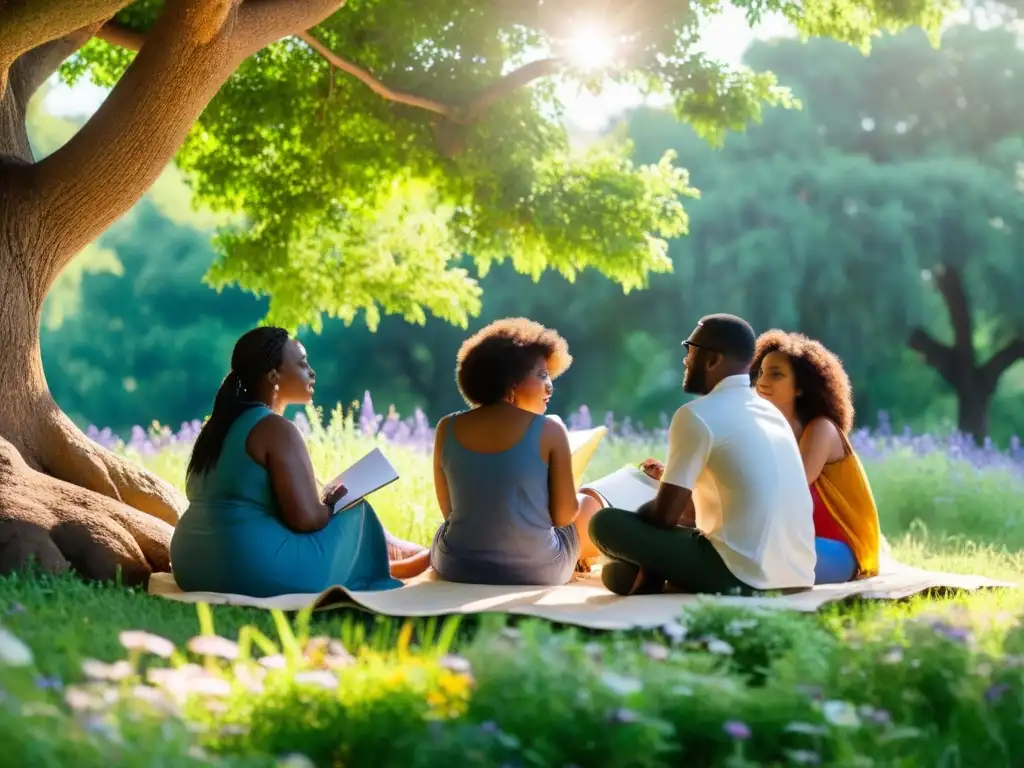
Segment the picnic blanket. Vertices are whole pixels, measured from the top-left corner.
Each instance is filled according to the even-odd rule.
[[[623,597],[612,594],[600,584],[599,565],[592,573],[579,575],[566,585],[556,587],[471,585],[447,582],[428,574],[394,590],[373,592],[350,591],[336,586],[318,594],[293,594],[267,598],[203,592],[182,592],[168,573],[153,574],[149,583],[149,594],[182,602],[243,606],[294,611],[313,606],[316,611],[345,607],[353,607],[391,617],[423,617],[461,614],[500,613],[534,617],[596,630],[621,630],[658,627],[679,619],[688,606],[710,600],[722,604],[814,613],[825,605],[852,599],[895,600],[934,590],[974,590],[984,588],[1017,588],[1017,584],[976,576],[921,570],[886,559],[879,576],[850,583],[818,586],[795,594],[750,597],[693,595],[671,593]]]

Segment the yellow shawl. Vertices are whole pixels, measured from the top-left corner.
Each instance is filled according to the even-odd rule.
[[[877,575],[879,567],[880,529],[877,508],[866,473],[845,432],[840,427],[839,431],[846,450],[846,456],[839,461],[824,466],[819,477],[813,484],[831,515],[847,535],[858,565],[857,579]]]

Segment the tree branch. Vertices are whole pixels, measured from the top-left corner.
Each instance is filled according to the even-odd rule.
[[[131,50],[139,51],[142,47],[146,37],[141,33],[114,22],[106,22],[99,30],[96,34],[97,37],[113,45]]]
[[[383,99],[436,113],[448,117],[452,111],[451,107],[439,101],[393,90],[375,77],[367,70],[339,56],[308,31],[296,35],[331,65],[357,78]]]
[[[1024,358],[1024,337],[1018,336],[998,351],[982,366],[981,371],[982,380],[992,393],[994,392],[1000,378],[1006,370],[1018,361]]]
[[[490,108],[516,90],[535,80],[556,73],[560,63],[559,59],[551,58],[531,62],[505,75],[479,94],[472,102],[461,108],[430,98],[393,89],[364,68],[340,56],[308,30],[318,22],[314,21],[308,29],[294,34],[330,65],[356,78],[385,100],[438,114],[457,124],[469,124],[476,121]],[[320,7],[308,14],[298,14],[287,0],[248,0],[241,8],[242,14],[239,20],[239,33],[247,37],[262,38],[267,44],[275,39],[281,29],[287,29],[288,20],[303,23],[320,15],[330,15],[330,10],[324,11],[324,5],[339,6],[339,0],[313,0],[311,5]],[[134,50],[141,49],[145,35],[113,23],[108,23],[99,30],[97,36],[112,44]]]
[[[108,19],[120,10],[130,4],[131,0],[7,0],[0,3],[0,29],[4,30],[0,38],[0,65],[5,64],[9,67],[21,56],[47,43],[73,34],[77,31]]]
[[[938,372],[955,390],[959,387],[955,373],[955,351],[952,347],[942,344],[936,340],[922,328],[917,328],[911,334],[908,340],[908,346],[913,350],[921,354],[927,364]]]
[[[560,61],[555,58],[546,58],[529,63],[503,76],[493,84],[479,94],[468,106],[464,111],[463,121],[471,124],[492,106],[505,98],[513,92],[535,80],[553,74],[558,71]]]
[[[958,354],[964,358],[962,362],[973,368],[974,360],[973,322],[970,313],[969,303],[960,273],[955,267],[941,265],[934,271],[936,285],[947,306],[954,332],[954,348]]]
[[[68,58],[97,33],[103,25],[102,20],[58,39],[49,42],[25,54],[16,61],[12,71],[12,87],[19,89],[19,97],[27,101],[60,66]]]
[[[40,288],[45,291],[70,259],[138,201],[172,159],[197,117],[240,61],[231,34],[213,32],[201,23],[201,10],[209,10],[207,0],[175,0],[167,3],[147,36],[145,45],[94,115],[69,142],[34,167],[33,204],[41,207],[46,228],[40,260]]]
[[[300,33],[313,28],[337,11],[345,4],[346,0],[305,0],[301,3],[290,0],[246,0],[240,11],[239,33],[254,46],[248,53],[252,53],[284,37]]]

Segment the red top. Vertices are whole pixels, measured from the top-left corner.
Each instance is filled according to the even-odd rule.
[[[810,489],[813,502],[813,520],[816,537],[839,541],[852,547],[850,541],[842,528],[832,515],[823,501],[816,487],[812,485]]]

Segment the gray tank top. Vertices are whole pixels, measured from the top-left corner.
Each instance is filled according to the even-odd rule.
[[[540,446],[545,417],[534,416],[523,438],[509,449],[492,453],[479,453],[466,448],[455,438],[453,423],[449,423],[443,447],[442,465],[447,479],[451,504],[450,515],[436,541],[439,570],[443,578],[446,563],[451,570],[462,571],[470,568],[510,574],[521,573],[527,578],[534,571],[544,571],[565,558],[564,543],[555,532],[549,510],[548,465],[541,457]]]

